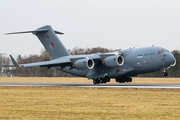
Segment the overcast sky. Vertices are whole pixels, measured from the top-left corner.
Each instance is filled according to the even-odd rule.
[[[77,47],[88,48],[95,47],[102,47],[114,49],[127,49],[130,47],[146,47],[154,45],[166,48],[171,51],[176,49],[180,50],[180,0],[87,0],[28,0],[0,0],[0,53],[17,54],[25,55],[34,54],[39,54],[43,47],[37,37],[31,34],[8,35],[4,35],[4,33],[11,32],[34,30],[45,25],[51,25],[53,29],[65,33],[64,35],[58,35],[58,36],[68,50]]]

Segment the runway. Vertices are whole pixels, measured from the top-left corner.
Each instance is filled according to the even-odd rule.
[[[180,89],[180,85],[178,84],[100,84],[96,85],[88,83],[20,83],[0,82],[0,87],[9,87],[7,86],[12,87],[74,87],[91,88],[138,88],[147,89],[145,88],[152,89]]]

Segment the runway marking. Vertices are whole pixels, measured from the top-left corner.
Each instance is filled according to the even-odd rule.
[[[4,82],[0,82],[0,86],[3,87],[73,87],[90,88],[133,88],[150,89],[180,89],[180,85],[178,84],[100,84],[96,85],[88,83],[14,83]]]
[[[38,87],[43,86],[45,85],[0,85],[2,87]],[[50,86],[52,85],[47,85],[47,87]]]
[[[137,88],[150,89],[180,89],[180,87],[173,87],[163,86],[165,87],[161,86],[77,86],[79,87],[83,87],[96,88]]]

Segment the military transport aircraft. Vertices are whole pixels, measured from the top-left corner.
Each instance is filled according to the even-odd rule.
[[[47,25],[39,28],[33,31],[18,32],[12,33],[6,33],[8,34],[31,33],[37,36],[53,60],[42,62],[23,64],[19,64],[15,61],[11,55],[10,56],[14,66],[23,67],[30,67],[34,66],[47,67],[47,69],[53,69],[63,71],[75,75],[83,77],[87,77],[89,79],[93,79],[93,83],[96,84],[110,82],[110,79],[113,78],[117,80],[115,81],[121,83],[128,82],[132,82],[132,76],[136,76],[137,74],[141,74],[153,72],[163,70],[162,76],[167,76],[168,74],[165,70],[176,65],[176,60],[171,52],[164,48],[160,47],[155,47],[133,48],[117,51],[105,53],[99,53],[84,55],[70,55],[70,54],[59,39],[56,34],[64,34],[64,33],[53,30],[51,26]]]

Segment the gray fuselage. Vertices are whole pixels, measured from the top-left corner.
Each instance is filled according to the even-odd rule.
[[[122,76],[134,76],[138,74],[142,74],[147,73],[158,71],[164,68],[170,67],[173,63],[175,59],[172,53],[165,49],[160,47],[146,47],[142,48],[135,48],[118,51],[116,51],[117,53],[120,52],[124,58],[124,63],[122,66],[112,67],[108,67],[102,64],[102,61],[100,60],[95,61],[95,67],[91,70],[88,69],[84,70],[71,69],[69,68],[70,66],[65,67],[62,71],[79,76],[84,77],[88,77],[88,73],[89,75],[89,76],[93,75],[93,76],[92,78],[90,76],[89,79],[90,79],[99,78],[105,75],[106,75],[111,78],[116,78]],[[70,59],[73,58],[87,57],[87,58],[94,55],[95,56],[99,54],[92,54],[90,55],[80,55],[66,56],[66,58],[69,57]],[[53,69],[58,69],[58,67],[53,67]],[[94,77],[94,76],[98,76],[96,77]]]

